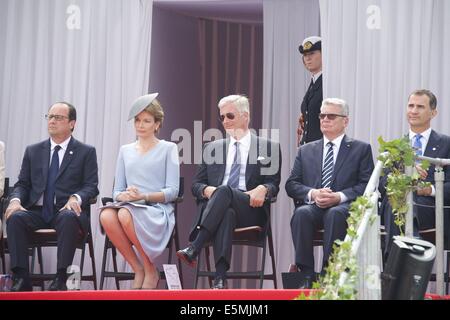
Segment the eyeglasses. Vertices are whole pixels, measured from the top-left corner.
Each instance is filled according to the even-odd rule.
[[[220,115],[219,118],[221,122],[223,122],[225,118],[225,117],[229,119],[230,120],[234,120],[235,118],[235,114],[233,113],[227,113],[224,115]]]
[[[46,114],[45,117],[45,119],[49,121],[53,119],[55,119],[57,121],[61,121],[67,118],[68,119],[69,117],[62,115],[56,115],[50,114]]]
[[[334,120],[338,117],[346,117],[345,115],[335,114],[330,114],[320,113],[319,116],[320,119],[323,120],[327,117],[330,120]]]

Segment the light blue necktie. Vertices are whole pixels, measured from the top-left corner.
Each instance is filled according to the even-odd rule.
[[[413,145],[414,150],[415,148],[415,152],[416,156],[422,156],[422,144],[421,140],[422,136],[421,134],[416,134],[414,138]]]
[[[333,145],[335,145],[331,142],[327,142],[328,150],[325,159],[322,171],[322,188],[329,188],[331,185],[331,181],[333,173],[334,162]]]
[[[233,162],[231,168],[229,178],[227,184],[229,186],[237,189],[239,186],[240,171],[241,165],[241,157],[239,149],[239,142],[235,142],[235,154]]]

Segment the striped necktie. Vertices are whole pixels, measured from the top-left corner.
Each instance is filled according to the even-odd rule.
[[[233,162],[231,168],[227,185],[233,188],[237,188],[239,187],[239,183],[241,164],[241,157],[239,149],[239,142],[235,142],[235,154]]]
[[[322,173],[322,188],[329,188],[331,185],[331,180],[333,173],[334,162],[333,145],[335,145],[331,142],[327,142],[328,149],[323,166]]]

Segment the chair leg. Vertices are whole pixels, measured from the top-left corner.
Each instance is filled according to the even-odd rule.
[[[117,252],[115,247],[113,246],[112,245],[112,250],[113,268],[115,273],[118,273],[117,261],[116,256],[117,258]],[[116,276],[115,278],[115,281],[117,290],[120,290],[119,280]]]
[[[198,285],[198,281],[199,275],[198,275],[200,270],[201,258],[201,251],[198,255],[197,260],[197,265],[195,269],[194,282],[194,289],[197,289]]]
[[[91,233],[88,240],[89,252],[91,259],[92,273],[93,281],[92,279],[94,286],[94,290],[97,290],[97,277],[96,270],[95,255],[93,242],[92,235]]]
[[[271,257],[272,267],[272,273],[274,285],[274,289],[277,289],[277,277],[275,260],[275,256],[273,242],[272,234],[270,233],[269,232],[268,239],[269,249],[269,253]]]
[[[0,256],[2,260],[2,274],[5,274],[6,272],[5,256],[4,250],[2,249],[1,248]],[[2,241],[1,239],[0,241]]]
[[[180,243],[178,233],[176,228],[174,236],[175,247],[175,251],[179,250],[180,248]],[[182,265],[182,263],[180,259],[176,259],[178,260],[178,265],[180,280],[181,285],[182,289],[184,287],[183,284]],[[177,226],[174,227],[177,228]]]
[[[42,254],[42,247],[37,247],[38,262],[40,267],[40,273],[41,275],[44,274],[44,270]],[[44,281],[42,278],[41,283],[41,288],[43,292],[45,289]],[[34,258],[34,254],[33,252],[33,256]]]
[[[81,249],[82,253],[81,251],[80,268],[80,290],[81,288],[81,282],[83,278],[82,279],[83,275],[84,264],[85,252],[85,246],[86,242]]]
[[[210,255],[210,251],[208,246],[206,246],[205,249],[205,253],[206,263],[207,271],[210,272],[211,272]],[[213,277],[209,276],[208,277],[209,286],[212,287],[212,278]]]
[[[106,263],[108,247],[108,243],[109,241],[107,236],[105,236],[104,248],[103,253],[101,270],[100,281],[100,285],[99,289],[102,290],[103,290],[104,281],[105,277]]]
[[[264,239],[264,243],[262,253],[262,262],[260,273],[260,289],[264,288],[263,287],[264,278],[265,274],[265,261],[267,252],[267,248],[266,239]]]

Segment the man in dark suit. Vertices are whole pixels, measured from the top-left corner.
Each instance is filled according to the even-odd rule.
[[[416,154],[434,158],[450,158],[450,137],[439,133],[431,129],[431,121],[437,114],[437,100],[435,96],[431,91],[424,89],[419,89],[411,93],[408,100],[407,111],[407,119],[410,127],[408,135],[412,147],[416,149]],[[416,206],[413,207],[413,221],[414,233],[418,236],[418,231],[433,228],[435,227],[435,187],[433,186],[435,166],[431,164],[428,170],[424,170],[419,166],[415,166],[422,179],[431,183],[431,186],[417,190],[413,195],[414,202],[420,205],[425,205],[430,207]],[[386,258],[392,245],[392,237],[400,234],[400,230],[394,222],[395,218],[385,190],[387,179],[387,174],[380,179],[380,191],[382,196],[382,200],[380,208],[380,214],[384,220],[386,233],[385,256]],[[450,165],[444,168],[445,175],[444,188],[444,205],[450,205]],[[447,208],[444,212],[446,224],[448,226],[449,211]]]
[[[205,243],[211,240],[213,244],[216,270],[216,274],[213,285],[214,290],[227,288],[226,273],[230,265],[233,230],[237,228],[257,225],[264,226],[267,220],[269,211],[269,204],[267,200],[277,195],[280,181],[281,155],[279,144],[256,136],[250,132],[249,127],[250,116],[248,99],[244,96],[238,95],[232,95],[222,98],[218,105],[220,112],[220,117],[226,131],[229,136],[225,139],[217,140],[205,145],[203,153],[203,159],[192,185],[192,193],[197,198],[198,208],[198,214],[194,222],[189,238],[192,243],[186,248],[177,252],[177,256],[182,260],[192,266],[196,264],[196,258]]]
[[[76,110],[71,104],[64,102],[58,102],[51,106],[46,117],[48,121],[48,130],[50,138],[26,148],[18,180],[10,197],[10,202],[6,211],[8,244],[11,260],[11,269],[13,273],[13,283],[11,291],[28,291],[32,289],[28,269],[28,249],[29,237],[34,230],[45,228],[54,228],[57,233],[57,275],[49,287],[50,291],[67,290],[66,283],[67,276],[66,270],[72,263],[77,243],[88,230],[90,221],[89,213],[90,199],[98,196],[98,168],[95,148],[77,141],[72,135],[76,120]]]
[[[320,124],[324,137],[319,140],[309,143],[300,147],[291,173],[285,187],[288,195],[293,198],[296,206],[291,222],[291,229],[295,252],[295,261],[298,268],[302,273],[303,283],[300,285],[304,288],[310,288],[314,279],[314,268],[313,241],[316,230],[324,229],[323,250],[323,267],[326,266],[331,253],[334,241],[338,239],[343,240],[346,234],[348,211],[351,202],[363,193],[374,168],[371,148],[369,144],[349,138],[345,133],[348,122],[348,107],[345,101],[334,98],[323,100],[320,116]]]
[[[299,50],[302,55],[302,60],[305,67],[311,74],[311,79],[310,84],[304,96],[301,106],[301,112],[298,123],[297,136],[297,144],[302,145],[309,142],[317,140],[322,138],[322,133],[320,129],[320,123],[318,118],[323,97],[322,86],[322,67],[321,44],[321,37],[313,36],[305,39],[299,47]]]

